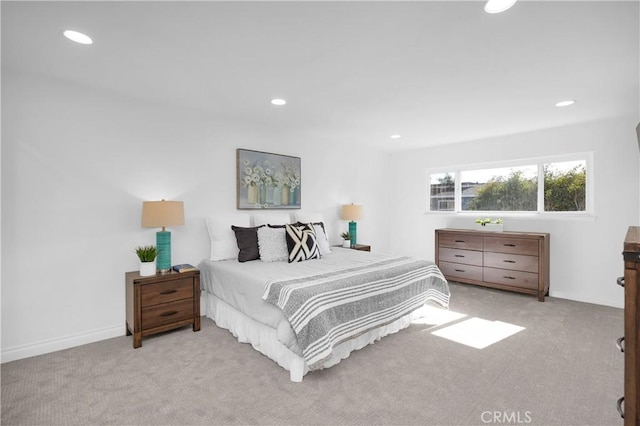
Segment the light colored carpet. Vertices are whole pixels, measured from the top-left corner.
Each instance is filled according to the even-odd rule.
[[[330,369],[309,373],[302,383],[291,383],[287,372],[246,344],[240,344],[229,334],[204,317],[201,332],[193,333],[189,327],[143,339],[143,347],[133,351],[131,337],[125,336],[1,365],[2,425],[99,424],[133,425],[238,424],[403,424],[438,425],[527,424],[538,425],[622,425],[615,408],[616,399],[623,394],[623,356],[615,347],[615,339],[623,334],[623,310],[551,298],[541,304],[533,297],[469,286],[452,284],[451,311],[466,314],[456,324],[472,317],[507,322],[526,329],[483,349],[477,349],[430,334],[452,323],[439,326],[416,324],[357,352]]]

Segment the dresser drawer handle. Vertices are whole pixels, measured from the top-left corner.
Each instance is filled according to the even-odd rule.
[[[623,343],[625,339],[625,337],[621,337],[616,340],[616,346],[620,351],[624,353],[624,348]]]
[[[516,278],[511,276],[503,276],[503,278],[513,280],[517,279]]]
[[[179,290],[173,289],[169,290],[165,290],[160,292],[160,294],[164,295],[173,294],[171,293],[175,293]]]
[[[176,314],[179,312],[174,310],[173,311],[169,311],[161,313],[160,316],[165,317],[171,316]]]
[[[516,247],[516,244],[506,243],[504,244],[503,245],[503,246],[510,247]]]
[[[453,256],[459,258],[463,258],[466,256],[457,254]]]
[[[622,277],[617,278],[616,282],[619,286],[624,287],[625,287],[625,280],[624,276]]]
[[[622,406],[622,405],[624,401],[624,396],[617,400],[616,407],[617,405],[617,410],[621,417],[622,418],[624,419],[624,410]]]
[[[458,243],[464,243],[467,241],[461,240],[456,240],[453,242]]]
[[[454,270],[457,272],[465,272],[465,270],[457,269]]]
[[[509,260],[503,260],[503,262],[508,263],[510,263],[515,264],[516,262],[517,261]]]

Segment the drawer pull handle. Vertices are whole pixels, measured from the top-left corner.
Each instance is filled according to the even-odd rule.
[[[625,287],[625,280],[624,276],[622,277],[617,278],[616,282],[619,286],[624,287]]]
[[[516,278],[511,276],[503,276],[503,278],[513,280],[517,279]]]
[[[502,245],[505,245],[503,246],[510,247],[516,247],[516,244],[506,243]]]
[[[170,290],[165,290],[161,292],[160,293],[160,294],[165,295],[175,293],[178,291],[176,289],[172,289]]]
[[[616,407],[617,405],[617,410],[621,417],[622,418],[624,419],[624,410],[622,406],[622,405],[624,401],[624,396],[617,400]]]
[[[467,241],[461,240],[456,240],[453,242],[458,243],[464,243]]]
[[[463,258],[466,256],[457,254],[453,256],[459,258]]]
[[[515,264],[516,262],[517,261],[509,260],[503,260],[503,262],[507,263],[511,263]]]
[[[454,270],[457,272],[465,272],[465,270],[457,269]]]
[[[625,337],[621,337],[616,340],[616,346],[620,351],[624,353],[625,352],[624,349],[623,343],[625,339]]]
[[[161,313],[160,316],[165,317],[171,316],[176,314],[179,312],[174,310],[173,311],[169,311]]]

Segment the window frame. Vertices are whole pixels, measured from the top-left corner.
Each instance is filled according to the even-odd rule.
[[[426,176],[427,188],[426,192],[427,198],[425,205],[427,214],[456,216],[463,217],[483,215],[490,216],[553,219],[595,219],[594,200],[594,181],[593,152],[576,153],[493,162],[466,164],[448,167],[428,168]],[[462,191],[461,172],[497,168],[526,166],[529,165],[537,165],[538,171],[537,211],[476,211],[462,210]],[[550,163],[568,162],[569,161],[584,161],[586,169],[586,178],[585,211],[565,211],[561,212],[544,210],[544,165]],[[431,175],[440,173],[450,173],[454,178],[454,211],[437,211],[431,210],[430,179]]]

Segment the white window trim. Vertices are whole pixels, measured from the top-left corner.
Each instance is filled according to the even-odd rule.
[[[426,193],[426,214],[465,217],[476,217],[480,215],[527,219],[556,220],[595,220],[597,217],[595,213],[594,168],[593,152],[575,153],[495,162],[479,163],[434,168],[427,170],[426,179],[428,187]],[[495,211],[460,211],[462,204],[461,181],[460,176],[462,171],[478,170],[496,168],[524,166],[538,164],[538,208],[537,212]],[[550,212],[544,211],[544,183],[543,165],[547,163],[571,161],[585,160],[586,165],[586,191],[585,212]],[[455,185],[455,204],[454,211],[430,211],[430,175],[438,173],[454,173]]]

